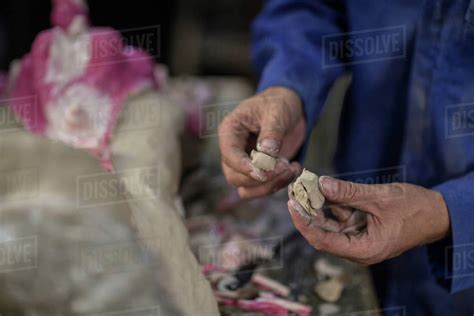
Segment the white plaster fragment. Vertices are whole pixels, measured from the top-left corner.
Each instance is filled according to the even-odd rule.
[[[319,177],[315,174],[305,169],[304,169],[302,173],[296,180],[293,185],[293,194],[295,199],[308,213],[312,215],[316,215],[316,212],[324,205],[325,199],[319,189]]]
[[[334,265],[330,263],[327,259],[323,258],[320,258],[314,262],[313,268],[317,274],[323,276],[336,277],[340,277],[343,273],[343,269],[339,266]]]

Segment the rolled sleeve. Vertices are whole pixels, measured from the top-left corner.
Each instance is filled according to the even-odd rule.
[[[330,88],[335,79],[345,71],[344,66],[324,67],[323,54],[323,36],[343,32],[344,10],[343,1],[277,0],[266,1],[265,7],[256,19],[252,27],[252,61],[261,78],[258,88],[258,92],[270,87],[281,86],[291,89],[299,95],[302,101],[307,122],[306,139],[307,140],[322,108]],[[298,155],[301,160],[304,156],[307,145],[307,141]]]
[[[474,286],[474,171],[465,176],[440,184],[432,189],[442,194],[448,207],[451,226],[451,234],[446,238],[428,246],[428,252],[434,273],[441,285],[451,292],[457,292]]]

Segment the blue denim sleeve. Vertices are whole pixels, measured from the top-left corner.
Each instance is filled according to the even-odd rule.
[[[445,182],[433,188],[442,194],[448,207],[451,225],[451,234],[446,238],[428,246],[428,252],[434,273],[440,284],[444,286],[447,290],[454,293],[470,287],[474,287],[474,172],[470,172],[465,176]]]
[[[342,0],[333,1],[321,0],[270,0],[265,3],[264,8],[254,22],[252,28],[252,61],[260,76],[258,91],[274,86],[283,86],[291,89],[299,95],[303,103],[307,122],[306,141],[309,136],[324,103],[330,88],[335,79],[344,72],[344,67],[340,65],[325,67],[323,59],[323,35],[339,34],[344,31],[345,18]],[[300,161],[304,156],[307,145],[307,140],[298,157]]]

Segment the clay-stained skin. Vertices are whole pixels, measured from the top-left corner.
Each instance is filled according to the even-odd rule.
[[[276,162],[276,159],[264,153],[254,150],[252,150],[250,156],[252,160],[252,164],[256,167],[263,170],[268,171],[274,170]]]
[[[304,169],[302,173],[296,180],[293,185],[293,194],[295,199],[308,213],[312,215],[316,215],[317,210],[321,209],[325,201],[325,199],[319,189],[319,177],[315,174],[305,169]]]

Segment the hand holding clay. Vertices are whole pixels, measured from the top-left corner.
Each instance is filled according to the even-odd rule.
[[[250,156],[252,160],[252,165],[255,167],[265,171],[271,171],[275,169],[275,167],[277,159],[263,152],[261,152],[257,150],[252,150]]]
[[[418,186],[405,183],[379,184],[371,185],[348,182],[324,176],[319,178],[319,187],[334,215],[335,219],[326,217],[321,210],[311,214],[296,201],[292,192],[294,185],[290,189],[289,211],[296,227],[314,248],[364,264],[373,264],[399,255],[412,248],[444,238],[449,232],[450,221],[446,204],[441,194]],[[358,234],[353,234],[346,231],[354,224],[352,217],[354,213],[360,215],[365,214],[367,226],[364,231]],[[361,211],[348,213],[347,208],[352,208]]]
[[[297,178],[292,187],[291,193],[295,200],[311,215],[315,216],[317,215],[317,211],[321,209],[325,201],[325,199],[319,189],[319,177],[315,174],[305,169],[304,169],[301,175]]]
[[[325,202],[325,197],[321,192],[319,186],[319,178],[316,174],[304,169],[301,175],[297,178],[295,182],[289,186],[289,197],[298,208],[303,209],[309,217],[309,220],[313,220],[324,229],[329,231],[346,233],[351,234],[358,234],[365,229],[367,222],[367,218],[366,213],[348,206],[331,205],[326,208],[325,214],[322,209]],[[331,220],[328,216],[332,217]]]
[[[239,195],[243,198],[253,198],[270,194],[288,185],[301,171],[301,166],[296,162],[289,163],[289,159],[293,159],[304,140],[304,134],[306,125],[300,98],[292,90],[282,87],[272,87],[253,97],[244,101],[236,107],[232,113],[225,117],[219,128],[219,143],[222,160],[222,168],[227,181],[238,188]],[[256,147],[251,159],[248,153]]]

